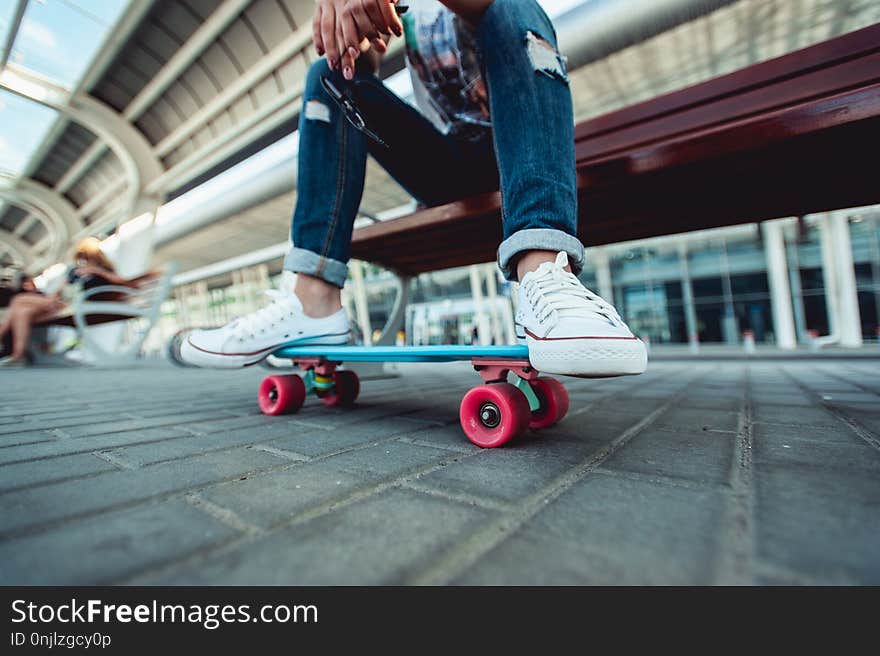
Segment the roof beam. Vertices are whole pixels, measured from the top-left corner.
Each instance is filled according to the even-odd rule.
[[[301,103],[295,102],[302,97],[304,86],[304,79],[272,99],[239,122],[234,129],[226,131],[169,168],[160,179],[147,187],[151,193],[154,188],[172,189],[180,187],[246,147],[286,121],[294,119],[300,113]],[[403,50],[403,42],[399,39],[394,41],[385,57],[392,56]]]
[[[191,116],[170,134],[156,144],[156,152],[162,158],[170,152],[221,112],[226,109],[259,82],[271,74],[283,63],[306,48],[312,41],[312,27],[310,25],[296,31],[260,59],[248,70]]]
[[[0,228],[0,250],[12,255],[14,260],[19,264],[23,266],[29,264],[32,260],[30,247],[21,239],[4,229]]]
[[[12,76],[4,76],[0,81],[0,87],[30,100],[51,108],[82,125],[105,142],[114,153],[122,165],[128,185],[126,205],[121,209],[124,213],[127,207],[133,208],[147,183],[159,177],[163,173],[164,168],[144,135],[118,113],[105,104],[86,94],[78,94],[65,102],[58,99],[59,94],[53,94],[50,86],[39,78],[17,68]],[[57,197],[61,195],[52,190]]]
[[[5,37],[5,46],[2,52],[0,52],[0,72],[6,66],[17,34],[29,0],[19,0],[14,13],[9,28]]]
[[[34,224],[40,222],[39,217],[33,213],[29,213],[12,231],[16,236],[22,237],[32,228]]]
[[[126,169],[132,186],[138,193],[147,183],[161,175],[164,169],[145,136],[121,115],[102,102],[91,96],[83,94],[73,98],[68,106],[60,109],[70,115],[72,119],[78,122],[97,135],[111,148]]]
[[[174,83],[185,70],[189,68],[238,16],[251,4],[252,0],[225,0],[197,30],[190,37],[128,105],[123,112],[123,116],[130,121],[135,121]]]
[[[192,65],[249,4],[253,0],[226,0],[211,15],[126,107],[121,115],[130,122],[136,121],[176,80],[188,67]],[[67,171],[55,187],[64,194],[79,181],[106,151],[106,144],[97,141],[91,145]]]
[[[55,228],[62,241],[66,242],[67,238],[81,227],[82,223],[78,218],[74,207],[69,201],[49,187],[32,180],[22,180],[14,181],[8,178],[0,177],[0,198],[29,211],[45,217],[50,221],[49,225]]]

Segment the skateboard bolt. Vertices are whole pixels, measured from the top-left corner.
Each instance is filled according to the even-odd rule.
[[[497,406],[493,403],[485,403],[481,406],[479,414],[480,419],[484,426],[491,428],[497,427],[501,419],[501,414]]]
[[[269,391],[268,396],[269,400],[274,403],[278,400],[278,393],[277,388],[274,387]]]

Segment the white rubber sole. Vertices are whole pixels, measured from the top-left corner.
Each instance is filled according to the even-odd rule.
[[[610,339],[596,338],[545,340],[537,340],[527,336],[526,343],[529,349],[529,360],[536,369],[543,373],[591,378],[610,377],[641,374],[647,369],[647,349],[640,339]]]
[[[206,351],[193,344],[188,336],[182,341],[180,349],[180,356],[183,361],[191,365],[204,368],[227,369],[238,369],[258,363],[282,346],[289,345],[309,346],[316,345],[346,345],[350,339],[350,335],[329,335],[325,336],[307,337],[291,341],[287,341],[266,347],[265,349],[244,355],[234,354],[222,354]]]

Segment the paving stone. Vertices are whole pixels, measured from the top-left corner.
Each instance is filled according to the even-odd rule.
[[[816,428],[836,428],[840,422],[826,411],[818,407],[782,406],[766,406],[756,406],[753,411],[753,421],[759,422],[801,426]]]
[[[653,426],[654,429],[663,430],[693,432],[706,430],[711,431],[723,431],[734,432],[738,430],[740,413],[736,412],[674,407],[663,414]]]
[[[86,436],[75,439],[61,439],[55,438],[43,442],[0,449],[0,465],[37,459],[43,459],[66,455],[99,451],[135,444],[159,442],[163,440],[192,435],[177,428],[165,427],[158,428],[126,431],[121,433]]]
[[[532,452],[524,453],[511,449],[494,449],[480,452],[474,456],[458,461],[454,459],[446,466],[420,478],[419,482],[423,485],[453,494],[464,493],[476,498],[514,502],[536,492],[556,477],[572,468],[577,459],[565,459]]]
[[[876,442],[880,442],[880,415],[876,412],[869,412],[857,410],[848,410],[846,413],[847,417],[855,421],[864,428],[869,431]]]
[[[201,496],[212,503],[232,511],[247,523],[265,527],[271,527],[292,518],[308,509],[346,497],[359,487],[365,484],[364,480],[350,473],[341,471],[323,462],[295,464],[281,471],[250,476],[244,480],[236,481],[202,490]]]
[[[79,413],[74,412],[64,413],[63,416],[43,417],[10,423],[0,426],[0,436],[30,430],[41,430],[46,431],[52,429],[88,425],[98,422],[121,421],[129,418],[118,412],[108,412],[106,409],[102,411],[94,411]]]
[[[698,483],[726,484],[729,478],[735,445],[736,435],[728,433],[696,432],[683,430],[679,432],[653,430],[649,429],[636,436],[602,464],[604,468],[681,478]]]
[[[404,583],[419,573],[425,565],[479,528],[492,516],[488,511],[424,495],[411,490],[391,489],[334,513],[284,530],[226,553],[209,557],[197,565],[183,567],[154,576],[145,575],[134,580],[136,584],[155,584],[294,585],[368,585]]]
[[[331,457],[325,460],[294,465],[282,471],[253,476],[243,481],[237,481],[205,490],[202,495],[213,503],[231,510],[248,522],[267,527],[286,521],[307,510],[342,499],[357,491],[368,490],[378,484],[392,480],[423,466],[442,462],[450,457],[447,451],[393,442]]]
[[[13,532],[88,513],[93,513],[171,493],[195,489],[211,483],[235,477],[276,465],[283,461],[265,452],[245,449],[234,451],[217,453],[165,463],[134,471],[112,471],[86,479],[61,482],[40,487],[10,492],[0,495],[0,514],[2,518],[2,534],[6,536]]]
[[[417,424],[418,430],[408,434],[400,439],[417,444],[444,449],[460,453],[469,453],[478,451],[481,449],[469,441],[461,429],[460,424],[456,424],[444,427],[427,427],[422,424]]]
[[[121,458],[127,462],[142,466],[235,447],[267,442],[290,432],[292,428],[290,423],[282,422],[273,424],[267,422],[260,425],[223,431],[207,435],[192,435],[170,440],[111,450],[110,454]],[[303,431],[303,427],[299,425],[298,430]]]
[[[35,444],[52,441],[58,438],[49,431],[37,430],[22,430],[0,436],[0,454],[4,453],[6,449],[14,448],[18,446]]]
[[[771,564],[780,564],[790,570],[804,572],[815,579],[844,577],[855,583],[880,585],[880,523],[877,510],[880,505],[880,479],[874,474],[847,472],[845,482],[837,469],[826,470],[804,467],[760,465],[756,469],[756,539],[758,556]]]
[[[123,510],[67,524],[47,532],[0,543],[0,583],[7,585],[106,585],[143,569],[185,556],[199,549],[235,535],[236,531],[181,500],[171,500],[162,504]]]
[[[60,480],[119,469],[115,465],[90,454],[57,457],[49,461],[41,460],[24,462],[0,467],[0,493],[19,488],[48,483]]]
[[[837,470],[842,473],[863,471],[868,474],[880,475],[880,450],[859,441],[846,442],[823,440],[823,434],[813,434],[810,439],[783,440],[778,435],[768,439],[755,441],[753,456],[756,463],[783,466],[811,467],[820,470]]]
[[[580,544],[520,531],[482,558],[476,563],[450,582],[459,585],[503,586],[583,586],[640,585],[699,584],[705,582],[690,578],[687,571],[652,561],[633,563],[632,559],[622,558],[617,560],[610,554],[592,552]]]
[[[66,437],[73,438],[98,435],[102,434],[122,432],[129,430],[139,430],[150,427],[172,426],[192,422],[196,422],[201,419],[215,418],[217,413],[209,411],[171,415],[164,415],[156,418],[138,419],[133,419],[92,424],[67,428],[63,431]]]
[[[771,444],[776,446],[791,445],[796,442],[805,442],[816,441],[828,444],[832,443],[844,445],[860,445],[864,443],[855,433],[841,422],[833,426],[820,427],[792,425],[785,425],[757,422],[752,427],[755,444]]]
[[[269,445],[280,449],[289,450],[309,456],[319,456],[395,436],[416,435],[425,428],[396,417],[379,419],[352,426],[344,430],[323,430],[306,427],[276,440],[270,441]]]
[[[444,450],[422,445],[416,445],[404,442],[393,441],[380,444],[366,448],[342,453],[328,457],[325,462],[340,470],[371,477],[375,475],[384,476],[401,476],[415,469],[436,463],[444,462],[449,459],[449,453]]]
[[[523,569],[547,561],[564,558],[571,548],[555,550],[554,544],[577,545],[593,553],[606,554],[631,569],[633,576],[620,582],[639,580],[655,567],[658,573],[653,579],[679,583],[706,583],[712,580],[718,550],[722,545],[718,542],[725,503],[723,492],[711,489],[691,489],[596,473],[585,477],[540,511],[520,530],[525,536],[541,542],[545,548],[535,552],[531,560],[518,564]],[[486,567],[503,567],[501,556],[489,554],[480,563]],[[576,560],[570,567],[582,567]],[[514,562],[505,561],[508,569]]]

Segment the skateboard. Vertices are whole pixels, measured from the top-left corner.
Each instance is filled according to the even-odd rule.
[[[294,413],[301,408],[307,396],[313,393],[328,407],[350,407],[358,397],[360,384],[355,371],[337,368],[343,363],[378,362],[437,363],[469,360],[484,382],[466,392],[461,402],[459,413],[461,426],[466,437],[477,446],[491,448],[501,446],[529,429],[539,429],[553,425],[564,417],[569,407],[569,398],[564,386],[554,378],[542,376],[529,363],[527,346],[423,346],[401,347],[315,346],[285,346],[273,352],[274,357],[291,360],[303,373],[268,375],[259,386],[258,399],[260,410],[267,415]],[[515,382],[507,382],[510,373]]]

